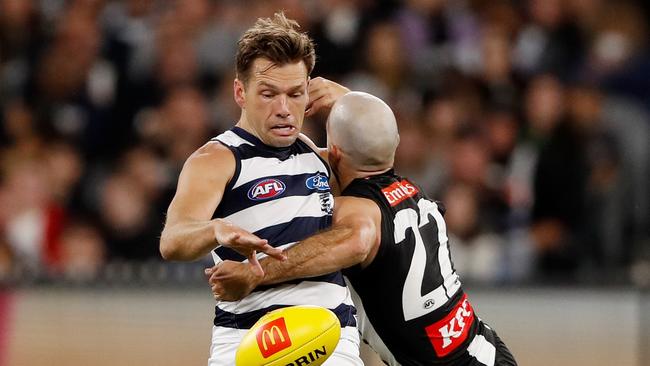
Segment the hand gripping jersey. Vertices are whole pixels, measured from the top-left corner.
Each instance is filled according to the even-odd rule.
[[[373,262],[362,270],[358,265],[344,271],[352,286],[359,313],[359,326],[363,337],[388,365],[493,365],[495,361],[495,345],[498,338],[479,320],[461,287],[461,283],[451,260],[445,223],[443,218],[444,210],[438,203],[427,198],[416,185],[391,172],[355,180],[343,191],[343,195],[366,198],[375,202],[381,210],[381,243]]]
[[[233,152],[236,162],[236,170],[233,177],[226,187],[223,198],[214,216],[224,219],[264,239],[276,247],[287,247],[331,225],[333,201],[329,185],[329,168],[317,153],[299,139],[293,144],[285,148],[276,148],[265,145],[257,138],[239,127],[235,127],[212,139],[225,145]],[[219,301],[216,307],[214,325],[220,327],[248,329],[262,316],[269,311],[289,305],[316,305],[330,309],[338,316],[342,326],[356,326],[355,318],[356,310],[352,304],[350,293],[339,271],[327,275],[258,288],[245,298],[236,302]],[[212,252],[215,263],[225,260],[243,261],[245,258],[229,248],[219,247]]]

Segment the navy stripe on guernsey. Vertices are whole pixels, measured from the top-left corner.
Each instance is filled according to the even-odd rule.
[[[230,194],[224,197],[220,205],[223,209],[219,210],[219,214],[224,217],[232,214],[246,208],[250,207],[250,199],[241,199],[248,198],[249,191],[258,183],[259,179],[244,183],[230,190]],[[309,178],[313,178],[316,174],[310,173],[294,175],[278,175],[271,178],[281,180],[286,186],[286,190],[281,193],[281,197],[292,196],[306,196],[318,191],[314,189],[310,189],[306,183]]]
[[[285,307],[281,305],[274,305],[261,310],[252,311],[247,313],[239,314],[236,317],[231,313],[224,311],[217,307],[215,308],[215,326],[221,326],[242,329],[248,329],[252,327],[258,319],[270,311],[271,311]],[[351,312],[355,308],[342,304],[332,310],[339,319],[344,318],[353,317],[354,313]],[[224,320],[218,323],[216,319],[221,319]],[[232,321],[227,321],[232,318]]]
[[[327,228],[330,226],[319,217],[299,217],[293,219],[287,224],[283,223],[267,227],[253,233],[262,238],[273,238],[273,245],[277,247],[302,240],[312,235],[316,232]],[[213,251],[223,260],[243,261],[245,257],[236,252],[225,247],[219,247]]]
[[[236,167],[234,175],[227,185],[223,197],[213,217],[222,218],[269,241],[274,247],[288,246],[331,226],[333,199],[327,181],[331,173],[325,161],[305,143],[299,139],[289,147],[277,148],[267,146],[257,138],[241,128],[235,127],[211,140],[226,146],[232,151],[236,161]],[[214,326],[243,329],[249,328],[263,315],[269,311],[286,306],[305,304],[324,306],[335,312],[343,326],[356,326],[355,309],[340,271],[323,276],[286,282],[281,284],[257,287],[249,296],[239,301],[233,302],[220,301],[216,306]],[[216,262],[226,260],[245,261],[244,257],[229,248],[219,247],[212,252]],[[258,196],[255,189],[271,181],[270,194]]]

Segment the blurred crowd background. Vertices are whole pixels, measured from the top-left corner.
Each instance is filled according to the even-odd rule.
[[[324,76],[356,90],[369,91],[386,100],[397,114],[401,137],[395,169],[421,184],[430,195],[444,203],[455,265],[464,280],[494,285],[531,283],[626,283],[647,280],[650,247],[650,3],[643,1],[567,0],[323,0],[238,1],[234,0],[0,0],[0,281],[92,281],[106,277],[118,264],[133,263],[165,268],[158,250],[158,239],[181,166],[192,151],[236,122],[240,112],[232,97],[236,40],[260,16],[269,16],[281,8],[316,41],[318,59],[313,76]],[[324,115],[308,121],[304,131],[324,147]]]

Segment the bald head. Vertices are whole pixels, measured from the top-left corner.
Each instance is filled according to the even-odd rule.
[[[336,145],[349,160],[350,165],[359,170],[369,171],[386,169],[393,166],[395,151],[399,142],[399,136],[395,117],[389,106],[380,99],[370,94],[362,92],[350,92],[339,98],[332,108],[328,120],[328,146]]]

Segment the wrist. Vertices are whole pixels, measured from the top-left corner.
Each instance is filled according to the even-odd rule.
[[[274,261],[272,258],[266,257],[259,260],[259,262],[263,272],[261,275],[257,275],[249,271],[251,283],[255,284],[254,288],[255,287],[263,285],[268,285],[269,283],[267,280],[269,276],[271,271],[272,271],[270,262]]]
[[[219,239],[225,236],[229,223],[226,221],[220,218],[211,220],[211,223],[213,240],[216,246],[214,247],[217,248],[223,246],[222,240]]]
[[[264,284],[264,280],[266,276],[266,270],[264,270],[264,274],[261,275],[249,269],[248,268],[246,272],[247,274],[247,281],[251,289],[255,289],[255,288]]]

